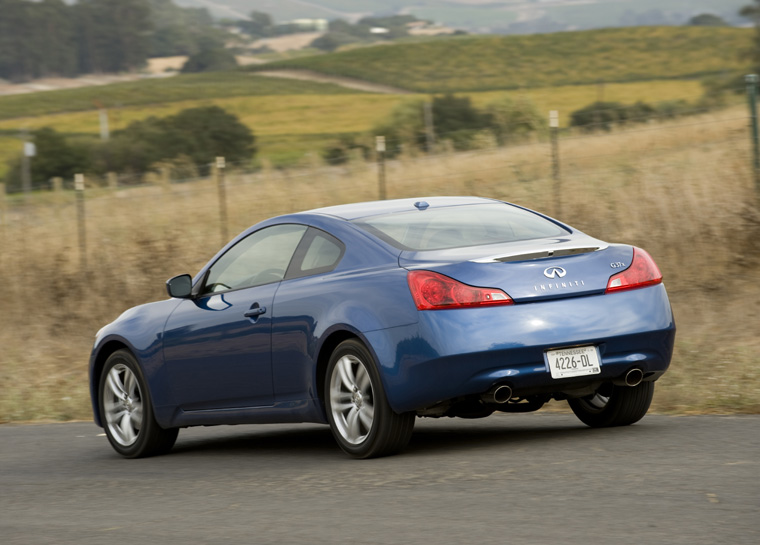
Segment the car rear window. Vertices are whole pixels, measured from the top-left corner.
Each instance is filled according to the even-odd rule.
[[[495,203],[491,204],[466,205],[436,208],[368,217],[353,222],[400,249],[417,251],[434,250],[510,242],[560,236],[569,233],[562,227],[532,212],[508,204]]]

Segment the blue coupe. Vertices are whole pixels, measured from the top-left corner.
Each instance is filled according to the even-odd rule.
[[[494,412],[535,412],[550,400],[566,400],[580,420],[592,427],[624,426],[641,420],[651,404],[655,383],[670,365],[675,335],[674,319],[658,266],[643,249],[594,239],[554,219],[509,203],[480,198],[435,197],[343,205],[276,217],[252,226],[226,245],[194,278],[183,274],[166,282],[170,299],[132,308],[98,332],[90,362],[90,388],[95,420],[117,452],[131,458],[163,453],[172,448],[181,427],[227,424],[311,422],[328,423],[340,448],[352,457],[367,458],[397,453],[407,445],[417,417],[485,417]]]

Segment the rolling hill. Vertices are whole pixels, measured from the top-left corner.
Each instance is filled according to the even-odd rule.
[[[747,64],[740,54],[751,47],[753,31],[749,29],[702,27],[636,27],[525,36],[469,36],[424,42],[360,48],[328,55],[299,58],[248,68],[252,70],[300,69],[355,78],[420,92],[477,91],[542,87],[557,85],[577,85],[604,82],[621,82],[704,77],[745,69]]]
[[[0,96],[0,120],[96,109],[98,104],[106,108],[163,104],[192,100],[205,100],[243,96],[275,96],[282,95],[343,94],[359,92],[328,83],[309,82],[260,77],[242,72],[216,72],[212,73],[178,75],[170,78],[148,79],[107,85],[50,91],[18,95]]]
[[[560,109],[564,127],[571,112],[599,99],[601,92],[606,100],[630,103],[640,100],[652,103],[681,100],[695,103],[702,93],[699,76],[740,71],[744,65],[739,53],[751,45],[752,30],[736,29],[654,27],[604,30],[529,36],[488,36],[441,39],[428,42],[371,47],[265,65],[267,71],[273,68],[304,69],[344,75],[405,88],[426,94],[453,91],[467,94],[481,108],[505,91],[516,90],[533,101],[541,111]],[[257,135],[261,157],[276,165],[294,164],[338,137],[368,131],[408,96],[361,93],[330,84],[259,77],[254,73],[244,71],[189,75],[76,89],[0,97],[0,178],[6,172],[6,161],[20,152],[19,129],[50,126],[70,137],[98,138],[98,103],[110,109],[112,131],[152,115],[160,117],[176,114],[179,109],[216,104],[239,116]]]

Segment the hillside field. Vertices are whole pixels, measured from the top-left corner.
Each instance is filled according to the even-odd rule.
[[[107,107],[112,132],[151,115],[166,116],[186,108],[216,104],[239,116],[257,135],[258,160],[278,166],[294,165],[309,159],[342,136],[364,133],[383,120],[400,101],[453,91],[470,96],[475,106],[484,106],[504,92],[529,97],[542,112],[559,109],[561,125],[566,126],[570,113],[599,99],[629,103],[641,100],[653,104],[673,100],[697,101],[702,93],[698,76],[742,73],[740,53],[751,45],[751,29],[681,27],[642,27],[528,36],[473,36],[364,48],[267,64],[264,68],[294,68],[338,74],[416,90],[420,95],[395,96],[364,93],[331,84],[255,76],[255,66],[236,72],[185,75],[84,88],[6,96],[0,96],[0,178],[7,172],[7,161],[21,153],[20,130],[50,126],[69,136],[92,138],[99,136],[98,106]]]
[[[752,47],[753,29],[702,27],[633,27],[589,31],[519,36],[467,36],[416,43],[359,48],[333,54],[300,58],[246,68],[250,70],[303,69],[365,80],[419,92],[480,91],[591,84],[599,82],[622,82],[700,77],[723,74],[746,69],[747,63],[741,53]]]
[[[202,100],[242,96],[260,96],[328,94],[332,95],[349,94],[358,92],[332,84],[308,82],[294,82],[285,79],[256,77],[244,72],[217,72],[200,74],[184,74],[168,78],[150,79],[96,86],[4,96],[0,96],[0,120],[39,116],[58,113],[93,110],[99,107],[112,108],[152,105],[192,100]]]
[[[126,127],[129,123],[151,116],[170,116],[182,109],[211,104],[219,105],[239,117],[256,134],[259,159],[278,165],[294,165],[311,153],[317,153],[344,134],[354,134],[370,131],[374,125],[384,120],[395,106],[402,101],[429,96],[425,95],[381,95],[365,93],[305,94],[298,95],[240,96],[224,98],[208,98],[142,106],[136,105],[109,109],[109,124],[112,131]],[[540,111],[559,110],[561,126],[568,125],[570,113],[596,100],[601,92],[605,100],[631,103],[640,100],[652,103],[681,99],[694,102],[702,95],[702,87],[698,81],[664,81],[606,84],[601,90],[598,85],[586,85],[528,89],[508,92],[511,97],[525,96],[533,100]],[[7,161],[21,152],[21,143],[18,137],[21,127],[32,129],[48,126],[68,135],[97,138],[99,134],[99,114],[95,110],[0,120],[0,178],[5,174]],[[494,92],[466,93],[477,107],[483,107],[504,93]],[[0,98],[0,111],[4,100]],[[57,99],[49,101],[56,105]]]

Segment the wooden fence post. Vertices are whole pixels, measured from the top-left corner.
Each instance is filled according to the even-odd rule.
[[[559,112],[553,109],[550,113],[550,130],[552,153],[553,172],[555,205],[554,215],[557,219],[561,214],[561,185],[560,162],[558,137],[559,129]]]
[[[385,200],[387,195],[386,188],[385,160],[386,144],[385,136],[376,136],[376,146],[378,170],[378,192],[379,200]]]
[[[220,232],[223,246],[229,241],[228,230],[227,204],[225,182],[225,157],[216,157],[215,165],[218,189],[219,208],[220,218]]]
[[[80,270],[83,274],[87,272],[86,239],[86,231],[85,208],[84,197],[85,183],[83,174],[75,174],[75,188],[77,207],[78,236],[80,259]]]
[[[0,226],[4,225],[4,224],[8,223],[6,218],[7,214],[7,197],[5,185],[4,183],[0,183]]]

